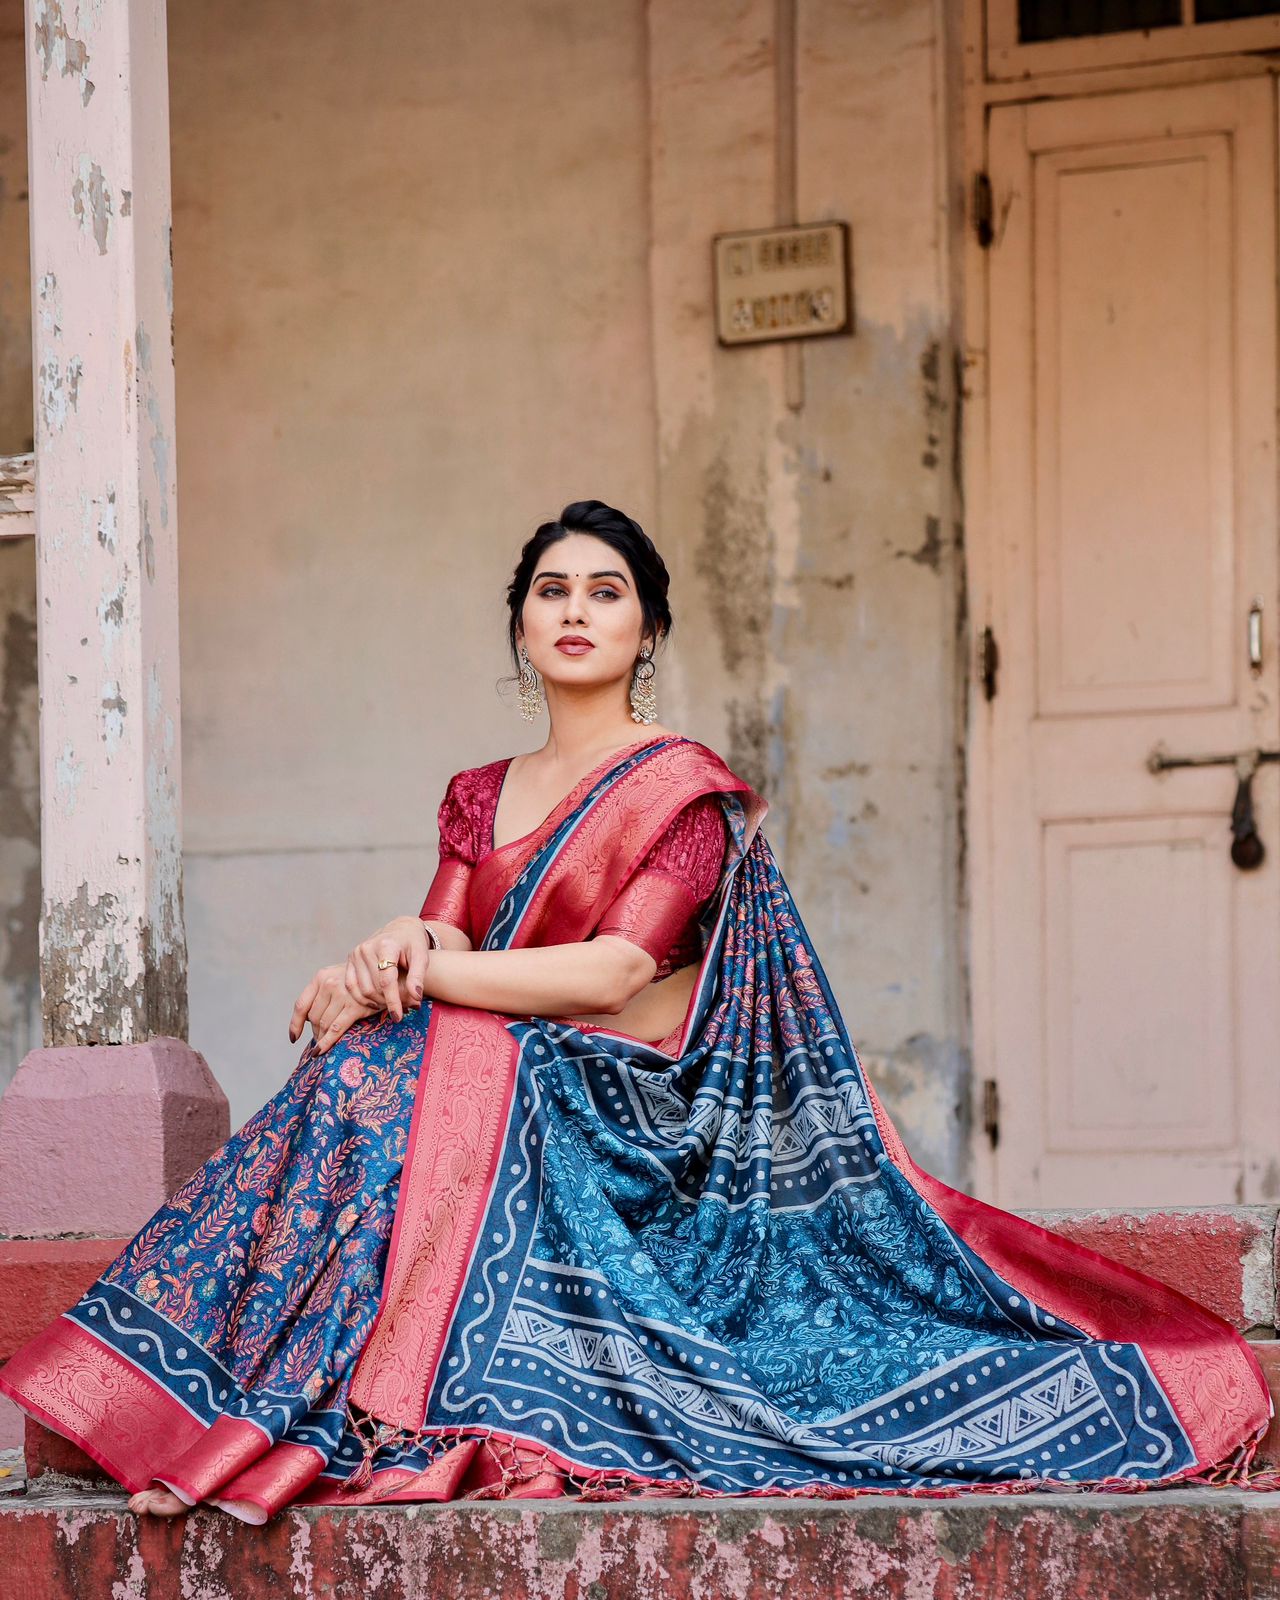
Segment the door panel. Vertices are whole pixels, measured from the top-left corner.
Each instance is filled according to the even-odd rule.
[[[1035,162],[1036,447],[1040,711],[1047,714],[1231,703],[1232,691],[1227,629],[1231,616],[1231,293],[1229,140],[1220,132],[1189,140],[1154,140],[1042,153]],[[1135,518],[1143,522],[1143,537],[1132,537]]]
[[[1266,858],[1246,874],[1229,860],[1235,773],[1229,765],[1152,773],[1146,759],[1157,746],[1184,755],[1280,745],[1277,655],[1275,124],[1272,83],[1258,79],[995,108],[991,121],[991,175],[999,228],[989,256],[989,618],[1000,647],[999,692],[986,710],[988,882],[981,888],[990,956],[976,968],[1001,1110],[996,1196],[1006,1205],[1210,1203],[1277,1198],[1280,1095],[1280,766],[1263,766],[1252,788]],[[1246,660],[1246,615],[1255,596],[1264,601],[1264,671],[1253,675]]]

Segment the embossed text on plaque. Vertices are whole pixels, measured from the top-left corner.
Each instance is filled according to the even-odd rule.
[[[852,327],[848,261],[848,226],[841,221],[721,234],[713,239],[717,335],[721,344],[731,345],[850,332]]]

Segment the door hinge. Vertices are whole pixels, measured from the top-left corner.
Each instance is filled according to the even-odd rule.
[[[993,1151],[999,1143],[1000,1122],[999,1089],[996,1079],[983,1079],[982,1108],[982,1120],[983,1130]]]
[[[992,187],[989,175],[984,170],[974,174],[972,189],[972,217],[975,235],[980,248],[985,249],[990,247],[994,239],[994,212]]]
[[[988,701],[994,700],[997,689],[997,672],[999,664],[999,651],[993,630],[989,625],[983,628],[979,641],[978,660],[978,669],[984,697]]]

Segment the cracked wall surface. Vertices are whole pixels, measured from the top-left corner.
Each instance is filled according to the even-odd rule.
[[[672,313],[654,322],[659,398],[659,494],[664,534],[677,530],[677,584],[696,620],[680,657],[689,721],[771,800],[768,831],[866,1064],[921,1163],[960,1182],[968,1175],[970,1081],[962,905],[963,532],[955,451],[957,394],[951,251],[958,203],[948,171],[950,104],[938,9],[926,3],[849,5],[803,0],[796,6],[797,197],[800,220],[844,219],[850,223],[855,336],[811,340],[802,347],[802,406],[794,409],[780,347],[720,350],[714,344],[702,249],[712,233],[772,223],[777,194],[771,4],[688,8],[658,0],[649,8],[655,305]]]
[[[169,12],[178,438],[182,493],[181,586],[186,914],[191,954],[191,1039],[213,1065],[239,1122],[283,1081],[296,1058],[284,1031],[304,978],[390,914],[416,908],[434,861],[434,812],[449,773],[536,742],[501,696],[503,589],[521,539],[569,499],[598,495],[635,513],[671,564],[677,628],[656,679],[663,719],[714,746],[771,800],[766,826],[866,1062],[922,1164],[964,1180],[969,1101],[962,920],[958,640],[963,614],[943,83],[936,5],[797,0],[797,191],[800,217],[850,223],[856,334],[805,344],[802,409],[789,408],[781,348],[717,348],[708,267],[712,234],[776,220],[776,94],[772,0],[593,5],[584,0],[485,0],[464,10],[395,0],[371,29],[346,5],[212,0]],[[80,191],[86,248],[112,238],[133,197],[96,187],[90,169]],[[73,404],[75,375],[61,370],[41,385],[51,405]],[[50,6],[50,71],[66,62]]]

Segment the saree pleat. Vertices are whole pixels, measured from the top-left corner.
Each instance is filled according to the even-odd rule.
[[[759,826],[765,805],[703,745],[664,736],[608,766],[515,849],[481,863],[470,909],[485,905],[486,949],[584,939],[654,837],[693,798],[718,794],[731,835],[720,889],[704,916],[705,952],[685,1021],[657,1045],[564,1018],[512,1017],[428,1002],[399,1022],[368,1020],[322,1056],[309,1046],[287,1084],[152,1218],[88,1292],[0,1372],[0,1390],[89,1451],[130,1489],[156,1481],[259,1522],[287,1504],[611,1494],[858,1494],[1150,1487],[1191,1480],[1241,1482],[1272,1409],[1258,1363],[1235,1329],[1171,1288],[945,1186],[913,1163],[869,1084],[793,900]]]

